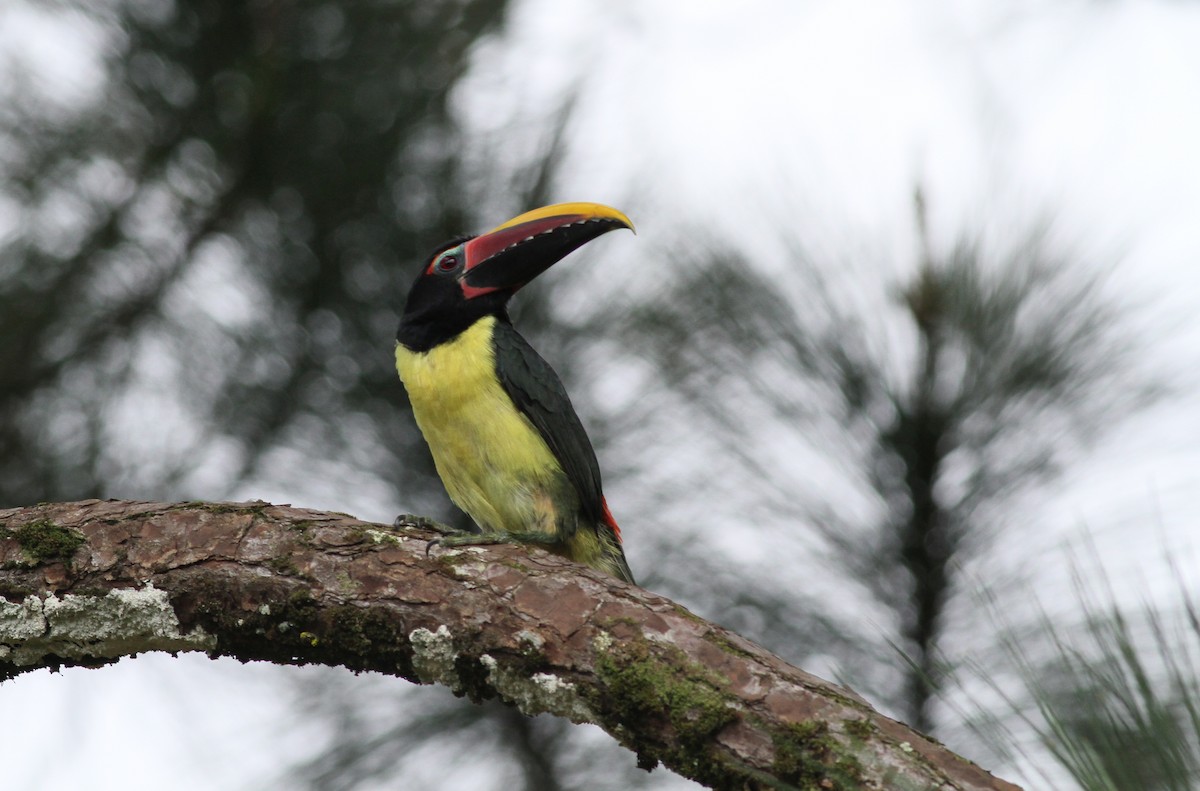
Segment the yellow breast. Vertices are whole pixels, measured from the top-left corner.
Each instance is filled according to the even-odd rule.
[[[486,316],[454,339],[425,352],[413,352],[398,343],[395,364],[408,393],[417,422],[431,450],[439,474],[451,498],[485,530],[520,532],[551,532],[554,528],[554,507],[548,495],[561,471],[552,453],[530,421],[517,410],[496,376],[492,332],[497,319]]]

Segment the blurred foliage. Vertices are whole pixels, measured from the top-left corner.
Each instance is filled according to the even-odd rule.
[[[787,612],[784,622],[822,625],[831,642],[792,643],[772,628],[762,632],[768,645],[803,663],[828,654],[845,679],[922,730],[934,730],[936,694],[963,638],[947,621],[947,608],[964,587],[965,563],[985,557],[1016,498],[1053,480],[1073,454],[1161,393],[1138,370],[1141,346],[1125,329],[1120,309],[1103,294],[1101,274],[1056,249],[1040,228],[1009,236],[1002,247],[985,243],[982,233],[968,234],[945,253],[934,250],[925,227],[924,201],[918,190],[916,265],[886,286],[878,275],[889,270],[813,260],[793,243],[776,264],[763,254],[720,243],[679,247],[690,259],[689,272],[625,322],[627,347],[640,349],[679,400],[655,430],[704,443],[701,466],[674,471],[698,490],[716,491],[747,504],[744,542],[763,542],[762,567],[717,589],[756,602],[758,612]],[[842,570],[832,585],[811,584],[822,564]],[[733,457],[742,472],[710,460]],[[888,646],[899,647],[908,663],[899,662]],[[869,633],[872,618],[883,632]]]
[[[1200,779],[1200,616],[1180,575],[1175,574],[1180,595],[1177,607],[1143,607],[1133,612],[1118,604],[1103,570],[1093,574],[1076,573],[1074,592],[1082,613],[1082,622],[1066,627],[1044,615],[1031,629],[1014,626],[1008,619],[996,618],[1006,635],[1003,647],[1019,677],[1018,691],[988,673],[983,676],[1006,705],[989,707],[974,723],[985,740],[1012,762],[1032,758],[1031,741],[1053,757],[1062,773],[1084,791],[1193,791]],[[1014,713],[1026,732],[1018,732],[1009,720]],[[1048,772],[1041,780],[1051,784]]]
[[[308,760],[292,768],[276,785],[281,789],[303,787],[318,791],[401,788],[521,788],[530,791],[558,791],[566,789],[700,788],[695,784],[661,769],[650,774],[636,768],[633,757],[596,726],[581,726],[547,715],[530,718],[494,700],[473,706],[441,689],[414,696],[390,679],[376,676],[353,677],[332,670],[323,673],[322,694],[298,697],[297,714],[307,720],[338,724],[329,741]]]
[[[35,73],[11,57],[0,97],[0,194],[21,218],[0,241],[0,368],[0,503],[106,496],[214,496],[260,476],[285,485],[326,472],[320,461],[336,457],[414,499],[409,508],[446,509],[431,482],[422,444],[405,412],[389,353],[397,305],[416,260],[433,244],[465,227],[470,199],[457,185],[460,140],[448,108],[448,92],[466,67],[471,43],[499,23],[506,3],[491,0],[444,2],[147,2],[64,2],[29,12],[50,14],[83,44],[98,39],[96,89],[66,105],[38,86]]]

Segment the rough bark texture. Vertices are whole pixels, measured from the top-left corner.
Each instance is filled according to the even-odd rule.
[[[760,647],[694,615],[668,600],[536,549],[504,546],[425,551],[431,535],[394,530],[345,515],[266,504],[158,503],[95,500],[0,511],[0,679],[41,667],[104,664],[139,652],[192,650],[279,663],[318,663],[392,674],[419,683],[442,683],[474,700],[496,696],[530,714],[546,711],[602,726],[649,768],[659,761],[681,774],[717,788],[1016,789],[873,709],[854,693],[795,669]]]

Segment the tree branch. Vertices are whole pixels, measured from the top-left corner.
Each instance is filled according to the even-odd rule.
[[[682,775],[719,788],[787,788],[1016,789],[872,708],[854,693],[800,671],[757,646],[661,597],[539,550],[506,546],[424,551],[432,535],[394,530],[345,515],[268,504],[160,503],[91,500],[0,511],[0,679],[42,667],[99,666],[140,652],[202,650],[212,655],[289,664],[317,663],[391,674],[419,683],[442,683],[475,701],[496,696],[527,714],[544,712],[599,724],[650,768],[660,761]]]

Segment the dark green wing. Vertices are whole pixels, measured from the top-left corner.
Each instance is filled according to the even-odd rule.
[[[583,514],[593,525],[603,523],[601,478],[595,452],[559,378],[551,367],[510,324],[501,320],[496,322],[493,333],[497,375],[504,389],[520,411],[530,420],[549,447],[578,493]]]

